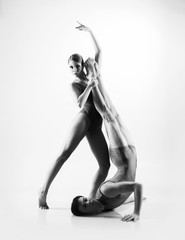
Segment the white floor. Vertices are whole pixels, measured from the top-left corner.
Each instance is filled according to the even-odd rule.
[[[16,240],[51,239],[135,239],[139,239],[143,240],[148,239],[169,239],[184,240],[185,238],[184,218],[185,210],[184,204],[185,194],[182,187],[183,183],[177,185],[174,181],[174,185],[168,185],[162,184],[157,186],[153,185],[148,188],[146,183],[145,191],[147,199],[143,202],[141,216],[140,220],[135,223],[131,222],[127,223],[121,221],[122,216],[127,213],[132,211],[133,207],[133,203],[125,204],[115,210],[117,211],[102,214],[92,217],[76,217],[71,214],[70,209],[70,205],[71,199],[65,199],[62,201],[57,201],[57,195],[56,197],[56,201],[50,201],[50,210],[40,210],[37,205],[37,198],[35,189],[30,189],[19,191],[12,190],[10,195],[10,191],[4,191],[4,197],[0,199],[2,202],[0,207],[1,213],[0,219],[1,223],[1,228],[0,235],[3,236],[3,240],[12,239]]]

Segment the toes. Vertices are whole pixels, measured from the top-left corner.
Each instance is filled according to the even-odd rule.
[[[45,210],[49,209],[49,207],[47,206],[39,206],[40,209]]]

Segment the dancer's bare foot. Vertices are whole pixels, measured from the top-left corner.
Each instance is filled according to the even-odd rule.
[[[44,209],[49,209],[49,208],[46,202],[46,195],[43,189],[41,189],[39,193],[39,208]]]
[[[86,69],[88,77],[91,78],[95,78],[99,77],[100,73],[98,65],[93,58],[88,58],[85,62]]]

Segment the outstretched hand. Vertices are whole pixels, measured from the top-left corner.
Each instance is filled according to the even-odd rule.
[[[139,219],[139,215],[134,213],[128,215],[126,215],[120,220],[123,221],[127,221],[125,222],[134,221],[134,222],[137,221]]]
[[[77,26],[76,29],[89,32],[91,31],[90,28],[89,28],[86,26],[82,24],[77,21],[77,23],[81,26]]]

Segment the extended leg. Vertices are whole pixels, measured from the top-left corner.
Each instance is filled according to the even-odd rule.
[[[104,100],[98,87],[94,87],[92,91],[93,95],[94,103],[96,108],[103,118],[105,127],[109,140],[110,144],[112,148],[115,148],[123,146],[128,146],[127,140],[121,131],[118,123],[115,117],[109,109],[106,104]]]
[[[121,118],[111,100],[103,84],[102,78],[101,77],[99,68],[97,63],[92,59],[91,58],[88,62],[90,67],[91,67],[91,71],[93,72],[93,75],[97,77],[99,83],[97,87],[99,90],[100,95],[101,93],[101,97],[99,103],[99,105],[101,101],[105,102],[103,104],[108,108],[113,116],[116,120],[119,126],[121,132],[124,136],[128,144],[129,145],[134,146],[134,142],[132,137],[126,126],[123,122]]]
[[[54,163],[47,176],[44,185],[41,190],[39,200],[39,207],[44,209],[48,209],[49,208],[46,202],[46,199],[49,188],[52,182],[56,176],[62,166],[72,153],[85,135],[87,131],[88,125],[86,116],[87,115],[79,113],[75,118],[72,123],[72,125],[69,132],[67,136],[65,145],[61,154]]]
[[[132,137],[129,131],[124,123],[121,118],[121,117],[113,104],[103,84],[101,77],[98,77],[98,83],[99,81],[98,87],[103,97],[107,107],[108,107],[111,112],[116,119],[119,125],[120,129],[122,133],[125,137],[127,139],[128,145],[134,146],[135,145]]]

